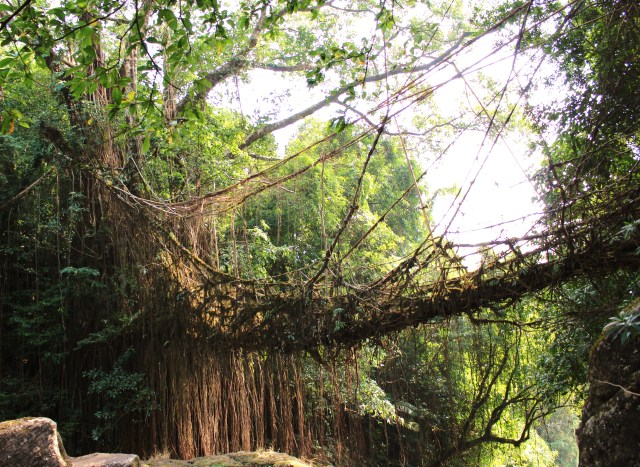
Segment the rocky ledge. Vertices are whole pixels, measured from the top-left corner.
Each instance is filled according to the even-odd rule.
[[[580,467],[640,467],[640,335],[623,344],[620,339],[615,339],[610,336],[603,339],[595,346],[591,355],[589,375],[589,392],[583,411],[582,422],[577,431],[580,454]]]
[[[57,425],[53,420],[42,417],[36,417],[0,422],[0,467],[107,467],[140,467],[141,463],[137,455],[129,454],[110,454],[96,453],[78,457],[71,457],[67,455],[60,436],[57,430]]]
[[[256,467],[260,466],[265,467],[311,467],[312,465],[294,457],[285,454],[272,451],[261,451],[245,452],[243,451],[222,455],[197,458],[189,461],[182,461],[170,459],[154,459],[143,462],[141,467],[180,467],[184,466],[201,467],[234,467],[247,466]]]
[[[206,467],[268,466],[279,467],[310,467],[311,465],[291,456],[271,451],[247,452],[239,452],[216,456],[204,457],[186,461],[167,459],[153,459],[141,462],[136,454],[115,454],[95,453],[79,457],[69,457],[65,450],[55,422],[47,418],[29,418],[0,422],[0,467],[178,467],[183,466]]]

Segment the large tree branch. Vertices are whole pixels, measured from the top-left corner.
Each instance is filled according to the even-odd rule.
[[[331,95],[312,105],[284,119],[263,126],[248,135],[243,143],[239,147],[240,149],[244,149],[263,137],[277,130],[284,128],[305,118],[315,113],[321,109],[328,106],[333,103],[337,102],[338,98],[347,91],[345,90],[332,95]]]
[[[208,82],[196,92],[187,92],[185,96],[176,106],[176,110],[180,112],[185,109],[189,102],[196,102],[204,100],[207,96],[215,87],[228,78],[235,75],[251,66],[253,62],[249,59],[249,55],[257,45],[264,31],[268,20],[275,20],[283,17],[291,13],[287,8],[283,8],[269,17],[266,7],[262,9],[260,18],[257,21],[250,35],[245,47],[225,63],[213,71],[203,76]],[[311,11],[311,9],[300,9],[299,11]],[[277,70],[280,71],[301,71],[299,70]]]
[[[211,90],[227,78],[238,73],[247,67],[250,63],[247,57],[252,50],[256,47],[265,27],[268,16],[266,12],[266,8],[263,8],[260,17],[257,21],[250,35],[247,43],[245,47],[227,62],[219,67],[215,70],[203,76],[209,82],[202,88],[191,97],[188,91],[184,98],[177,104],[176,108],[177,112],[182,112],[189,102],[204,100]],[[282,9],[273,16],[278,17],[284,16],[287,12],[287,9]]]
[[[209,92],[215,87],[226,79],[244,70],[249,62],[245,57],[235,56],[214,71],[209,73],[204,77],[206,80],[205,85],[202,90],[195,92],[194,93],[192,98],[189,91],[178,103],[176,107],[176,112],[179,113],[185,109],[189,103],[203,101]]]
[[[304,63],[293,65],[289,65],[273,63],[254,63],[252,68],[267,70],[277,72],[296,72],[311,71],[316,69],[315,65],[308,63]]]
[[[393,69],[377,74],[368,76],[364,79],[353,81],[331,92],[329,96],[290,116],[278,121],[264,125],[248,135],[240,148],[246,148],[259,139],[273,132],[293,124],[338,101],[339,98],[351,89],[369,83],[379,82],[394,76],[428,71],[450,59],[454,54],[496,30],[524,9],[520,6],[512,10],[490,28],[479,34],[475,35],[471,32],[464,32],[450,47],[427,63],[419,65],[411,64],[398,66]],[[228,78],[246,69],[252,65],[252,61],[247,57],[256,46],[265,26],[267,17],[264,13],[256,24],[246,47],[227,62],[205,76],[207,82],[205,87],[195,94],[193,100],[203,100],[212,89]],[[286,66],[272,65],[262,65],[257,67],[279,71],[304,71],[310,69],[308,64]],[[177,112],[182,111],[190,101],[189,93],[177,104]],[[282,9],[274,15],[281,17],[288,13],[286,9]]]
[[[379,82],[391,77],[405,74],[418,73],[430,70],[448,60],[463,43],[470,33],[464,33],[455,43],[439,56],[433,59],[428,63],[417,66],[413,65],[407,66],[402,66],[386,72],[368,76],[364,79],[350,82],[335,90],[328,96],[308,107],[288,117],[278,121],[264,125],[248,135],[240,148],[244,149],[261,138],[275,131],[286,127],[301,120],[334,103],[338,102],[339,98],[353,88],[369,83]]]

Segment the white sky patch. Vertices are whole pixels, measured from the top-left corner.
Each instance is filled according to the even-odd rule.
[[[283,74],[267,70],[257,69],[251,71],[249,83],[238,83],[239,98],[243,113],[255,122],[258,116],[264,116],[267,108],[271,113],[272,121],[277,121],[301,110],[325,98],[326,94],[323,88],[309,88],[305,81],[301,79],[285,79]],[[283,155],[287,144],[296,133],[302,123],[301,121],[274,132],[280,155]],[[333,105],[314,113],[314,118],[327,121],[336,115],[336,109]]]
[[[487,141],[482,148],[484,134],[479,131],[470,131],[461,135],[441,160],[432,166],[427,174],[427,183],[431,192],[456,186],[462,190],[457,200],[453,195],[438,195],[433,206],[434,231],[436,235],[443,234],[445,227],[449,226],[446,235],[453,243],[476,244],[501,238],[524,236],[539,217],[541,206],[532,200],[537,196],[534,187],[527,175],[540,165],[539,159],[529,155],[528,141],[521,134],[513,135],[505,132],[505,141],[499,140],[492,148],[492,141]],[[324,94],[301,83],[283,79],[276,73],[260,70],[252,73],[251,84],[239,84],[242,109],[245,115],[264,114],[264,108],[274,108],[274,119],[281,118],[320,100]],[[292,125],[274,133],[282,154],[288,142],[295,134],[300,125]],[[451,83],[453,94],[443,93],[443,100],[461,99],[461,83]],[[337,107],[327,107],[313,117],[328,120],[336,116]],[[429,164],[428,155],[416,155],[425,165]],[[475,264],[479,258],[471,257],[467,262],[468,266]],[[461,249],[463,255],[472,254],[474,249]],[[469,188],[469,192],[459,208],[459,203]]]
[[[532,152],[530,144],[534,136],[525,130],[512,129],[508,125],[500,137],[491,136],[485,139],[484,132],[477,130],[464,132],[446,153],[429,171],[427,181],[432,192],[444,188],[457,187],[460,191],[458,195],[448,194],[437,196],[432,209],[435,235],[444,235],[455,244],[474,245],[527,235],[541,216],[544,206],[540,201],[532,176],[541,167],[542,157],[540,153]],[[486,67],[479,63],[478,68],[485,77],[496,81],[499,89],[510,75],[523,90],[536,67],[535,81],[539,82],[553,73],[553,67],[546,63],[537,68],[541,57],[532,56],[528,62],[525,56],[519,56],[514,65],[513,51],[506,50],[491,56],[488,41],[467,53],[465,60],[473,61],[474,57],[485,56],[491,64]],[[459,105],[464,96],[471,96],[471,87],[476,94],[469,98],[469,106],[478,97],[489,114],[495,110],[495,103],[487,103],[487,93],[474,83],[473,77],[469,76],[465,85],[462,80],[448,83],[441,93],[434,98],[440,107]],[[551,92],[546,86],[530,89],[528,103],[536,105],[560,101],[567,92],[560,85]],[[476,266],[481,258],[475,253],[479,248],[467,247],[459,249],[459,254],[465,257],[465,263],[470,267]],[[514,105],[514,99],[518,98],[512,93],[510,97],[511,103],[502,104],[502,112]]]
[[[437,224],[433,230],[436,235],[446,234],[447,238],[457,244],[475,244],[500,239],[523,236],[528,232],[539,217],[541,206],[535,202],[536,192],[529,175],[539,163],[537,158],[528,156],[528,148],[525,143],[512,140],[497,143],[493,148],[485,151],[478,151],[482,143],[483,134],[465,134],[439,163],[435,165],[428,175],[428,182],[432,191],[456,185],[460,190],[459,195],[449,194],[437,196],[433,208],[433,218]],[[467,248],[462,253],[467,254],[472,252]]]
[[[444,234],[456,244],[476,244],[526,235],[538,219],[543,208],[539,202],[535,202],[537,194],[530,177],[540,166],[540,155],[531,154],[528,135],[522,131],[505,130],[494,144],[495,135],[488,137],[483,144],[484,134],[480,128],[462,133],[439,161],[431,166],[427,175],[427,183],[431,192],[456,186],[461,190],[457,198],[453,194],[439,195],[432,206],[433,230],[436,235]],[[439,116],[453,116],[460,113],[462,108],[485,108],[485,113],[494,112],[496,101],[490,101],[484,86],[478,83],[479,73],[485,78],[495,81],[494,91],[501,88],[510,76],[522,89],[526,84],[539,58],[531,57],[531,63],[527,63],[527,57],[519,56],[515,66],[517,76],[512,75],[513,57],[513,44],[494,54],[494,37],[486,37],[455,59],[459,71],[471,66],[476,71],[466,75],[466,82],[455,78],[457,70],[451,65],[438,66],[439,71],[428,73],[427,80],[433,86],[444,83],[434,94],[434,101]],[[268,116],[271,122],[279,120],[318,102],[324,98],[332,80],[329,73],[326,82],[315,88],[309,88],[303,78],[287,79],[282,74],[266,70],[252,70],[248,82],[236,81],[226,88],[234,102],[234,108],[258,123],[257,116]],[[295,135],[301,122],[274,132],[281,156],[290,139]],[[328,121],[336,117],[343,108],[333,105],[324,108],[312,117]],[[532,92],[535,104],[556,99],[563,93]],[[466,263],[471,266],[478,262],[478,257],[473,255],[475,248],[460,249],[460,254],[470,256]],[[401,126],[408,127],[413,116],[410,110],[398,118]],[[435,154],[414,154],[426,166],[430,166]],[[502,113],[517,99],[511,91],[508,101],[501,102]],[[539,74],[550,74],[549,66],[538,69]],[[372,103],[354,102],[353,105],[364,104],[369,108]],[[480,119],[486,123],[489,118],[484,114]],[[403,80],[408,78],[400,76],[394,79]],[[378,122],[379,116],[371,119]]]

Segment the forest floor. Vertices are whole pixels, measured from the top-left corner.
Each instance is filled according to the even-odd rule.
[[[256,451],[252,452],[240,451],[242,452],[231,453],[223,455],[211,456],[198,458],[188,461],[156,458],[141,462],[143,467],[179,467],[183,466],[204,467],[226,467],[253,466],[276,467],[312,467],[312,464],[286,454],[270,451]]]

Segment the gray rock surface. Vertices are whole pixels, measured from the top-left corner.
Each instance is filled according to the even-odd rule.
[[[606,338],[600,341],[595,347],[591,355],[589,377],[590,386],[588,396],[583,411],[581,424],[576,432],[580,451],[580,466],[589,467],[640,467],[640,335],[623,344],[617,339]]]
[[[129,454],[119,454],[94,453],[79,457],[71,458],[71,467],[140,467],[140,461],[137,455]]]
[[[269,451],[239,452],[216,456],[203,457],[187,461],[167,459],[153,459],[142,463],[136,454],[116,454],[98,453],[72,458],[66,454],[55,422],[47,418],[24,418],[0,423],[0,467],[181,467],[185,466],[196,467],[226,467],[249,466],[280,467],[307,467],[311,465],[297,458],[281,453]]]
[[[311,467],[312,464],[286,454],[272,451],[240,451],[237,452],[214,456],[201,457],[189,461],[185,461],[168,459],[152,459],[143,462],[142,467]]]
[[[29,418],[0,422],[0,467],[67,467],[71,465],[63,447],[55,422],[47,418]]]

